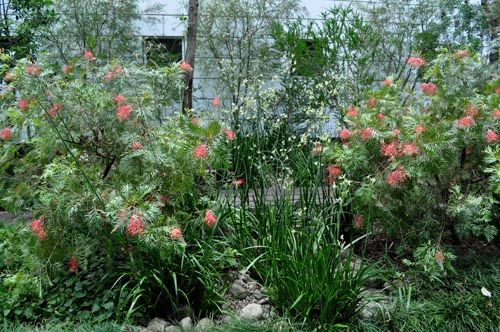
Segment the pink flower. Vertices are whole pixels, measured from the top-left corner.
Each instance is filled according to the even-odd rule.
[[[392,158],[397,157],[399,153],[398,148],[399,144],[396,139],[392,141],[388,144],[387,144],[382,140],[380,143],[380,151],[382,155],[382,156]]]
[[[22,99],[18,101],[18,106],[22,111],[26,111],[28,109],[29,105],[28,101],[24,99]]]
[[[350,105],[347,110],[347,111],[346,115],[350,117],[356,117],[358,113],[358,109],[355,106],[351,105]]]
[[[342,172],[340,167],[338,165],[332,164],[330,165],[328,165],[326,169],[328,174],[328,176],[330,176],[334,178],[336,178],[340,176]]]
[[[183,234],[181,229],[179,228],[173,228],[170,232],[169,234],[172,239],[177,239],[181,238]]]
[[[63,64],[62,69],[63,74],[67,75],[71,73],[73,71],[73,67],[70,65],[64,65]]]
[[[420,151],[417,145],[413,143],[405,143],[402,145],[401,152],[404,155],[411,156],[415,156],[419,154],[420,152]]]
[[[468,50],[459,50],[455,52],[455,57],[458,58],[464,58],[469,56],[469,54]]]
[[[47,110],[47,114],[52,118],[55,118],[60,110],[61,110],[61,105],[59,104],[54,104]]]
[[[390,173],[389,174],[386,179],[386,183],[391,186],[396,186],[402,183],[407,179],[408,175],[404,169],[403,166],[397,166],[395,170]]]
[[[226,135],[226,139],[229,141],[233,140],[235,137],[235,132],[229,129],[226,128],[222,130],[225,134]]]
[[[130,219],[128,224],[126,228],[126,233],[130,236],[136,236],[141,235],[144,231],[144,225],[141,216],[137,214],[133,214]]]
[[[116,95],[113,99],[113,100],[116,104],[120,105],[124,103],[125,103],[126,99],[124,96],[120,95]]]
[[[394,136],[398,136],[402,133],[401,132],[400,130],[396,128],[397,129],[393,129],[392,132],[392,133]]]
[[[458,126],[461,128],[471,128],[475,123],[474,119],[470,116],[466,116],[458,120]]]
[[[313,148],[311,152],[311,153],[313,156],[317,156],[321,154],[323,150],[323,145],[321,144],[316,144]]]
[[[200,126],[200,120],[199,118],[193,117],[190,121],[192,125],[196,126]]]
[[[485,137],[486,142],[489,144],[499,141],[500,139],[499,135],[494,131],[490,129],[486,132]]]
[[[181,61],[179,65],[180,68],[185,72],[193,71],[192,70],[192,68],[190,64],[183,61]]]
[[[422,83],[421,86],[421,88],[423,92],[426,96],[433,96],[437,91],[437,87],[435,84],[431,83]]]
[[[38,65],[34,64],[29,64],[31,65],[26,66],[25,70],[28,75],[33,76],[39,76],[41,73],[41,69]]]
[[[87,50],[85,50],[83,56],[84,59],[87,60],[94,60],[96,59],[92,52],[93,51]]]
[[[368,99],[366,102],[367,107],[370,108],[374,108],[376,105],[377,101],[376,99],[372,97],[373,98]]]
[[[500,118],[500,109],[498,109],[494,110],[491,114],[491,116],[495,119]]]
[[[393,80],[389,78],[386,78],[383,82],[382,80],[382,85],[385,87],[389,87],[393,84]]]
[[[77,272],[79,268],[79,264],[77,260],[73,257],[71,257],[68,262],[68,267],[69,265],[68,271],[71,273],[75,273]]]
[[[143,147],[143,145],[139,142],[133,142],[130,147],[133,151],[138,151],[142,149]]]
[[[107,82],[111,81],[114,77],[114,73],[112,71],[108,71],[104,76],[104,81]]]
[[[220,107],[221,105],[221,100],[217,97],[216,97],[212,99],[211,104],[214,107]]]
[[[478,114],[478,110],[473,105],[469,104],[466,110],[465,114],[468,116],[475,118]]]
[[[44,215],[42,215],[37,219],[32,221],[30,226],[32,230],[40,241],[46,238],[47,237],[47,233],[44,226]]]
[[[373,135],[373,132],[371,128],[365,128],[360,131],[361,139],[361,140],[365,141],[371,139]]]
[[[377,119],[382,120],[386,117],[385,116],[383,113],[378,113],[376,116]]]
[[[415,128],[415,133],[418,135],[422,134],[425,130],[425,128],[423,124],[418,124]]]
[[[124,72],[123,68],[121,66],[117,66],[113,69],[113,73],[116,75],[122,75]]]
[[[434,255],[434,258],[438,264],[439,265],[442,267],[443,263],[444,263],[445,257],[442,251],[436,251]]]
[[[214,227],[217,222],[217,218],[213,212],[212,210],[206,210],[205,214],[204,219],[205,224],[209,227]]]
[[[349,139],[351,135],[351,132],[347,129],[341,129],[339,133],[339,135],[340,139],[344,141],[345,140]]]
[[[363,216],[358,214],[354,216],[354,225],[356,229],[360,229],[363,228]]]
[[[426,64],[425,60],[419,57],[411,57],[407,59],[407,64],[411,66],[411,67],[418,68]]]
[[[196,146],[193,151],[194,157],[199,160],[206,159],[208,156],[208,146],[205,144],[199,144],[201,145]]]
[[[500,86],[495,88],[495,92],[496,94],[500,94]]]
[[[10,140],[12,137],[12,131],[10,127],[7,127],[0,130],[0,139],[4,140],[2,141]]]
[[[129,105],[121,105],[123,106],[118,106],[116,110],[116,116],[120,121],[124,121],[129,119],[132,113],[132,107]]]
[[[243,186],[246,182],[244,178],[240,178],[238,179],[237,179],[233,181],[232,180],[232,184],[233,184],[235,188],[239,188]]]

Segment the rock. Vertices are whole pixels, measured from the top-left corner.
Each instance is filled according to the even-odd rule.
[[[400,279],[396,279],[396,280],[389,281],[384,283],[383,286],[384,290],[389,290],[389,291],[395,288],[400,288],[404,287],[404,283]]]
[[[268,304],[269,302],[269,298],[265,297],[263,298],[261,298],[258,302],[258,303],[263,305],[264,304]]]
[[[377,311],[379,310],[379,306],[377,302],[368,302],[361,312],[361,317],[364,319],[368,319],[376,315]]]
[[[200,320],[196,326],[197,329],[202,331],[206,331],[210,329],[213,325],[213,322],[208,318],[204,318]]]
[[[164,332],[183,332],[183,328],[182,330],[180,327],[172,325],[173,326],[169,326],[164,329]]]
[[[179,322],[179,326],[184,330],[188,330],[192,329],[193,325],[192,320],[190,317],[185,317]]]
[[[164,320],[156,317],[157,318],[154,318],[148,323],[147,328],[149,332],[164,332],[167,327],[171,325],[171,324]]]
[[[240,319],[245,320],[258,320],[262,318],[263,316],[263,309],[261,305],[256,303],[251,303],[242,308],[239,314]]]
[[[350,262],[350,270],[356,272],[358,272],[359,271],[361,267],[362,261],[360,258],[356,257]]]
[[[146,327],[140,326],[132,326],[128,329],[126,330],[129,332],[149,332],[149,331]]]
[[[230,288],[229,291],[229,292],[232,296],[236,298],[241,299],[245,298],[248,293],[246,289],[236,283],[233,283]]]

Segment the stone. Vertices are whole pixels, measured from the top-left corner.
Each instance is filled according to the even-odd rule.
[[[196,328],[201,331],[206,331],[210,329],[213,325],[213,321],[208,318],[203,318],[197,323]]]
[[[171,324],[164,320],[156,317],[149,321],[149,322],[147,326],[148,331],[151,332],[164,332],[167,327],[171,325]]]
[[[184,330],[188,330],[192,329],[193,325],[193,323],[191,317],[185,317],[179,322],[179,326]]]
[[[129,332],[149,332],[149,331],[146,327],[140,326],[132,326],[128,329],[126,330]]]
[[[246,289],[236,283],[233,283],[230,288],[229,291],[230,294],[234,297],[238,299],[242,299],[245,298],[248,293]]]
[[[256,303],[251,303],[242,308],[239,314],[240,319],[245,320],[258,320],[262,319],[263,315],[263,309],[261,305]]]
[[[269,302],[269,298],[265,297],[263,298],[261,298],[258,302],[258,303],[263,305],[264,304],[268,304]]]
[[[358,272],[359,271],[361,267],[362,261],[361,259],[356,257],[355,259],[350,262],[350,270],[356,272]]]
[[[180,327],[173,325],[169,326],[164,329],[164,332],[183,332],[183,328],[182,330]]]

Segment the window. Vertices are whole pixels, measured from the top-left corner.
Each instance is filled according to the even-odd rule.
[[[153,65],[155,64],[161,66],[170,64],[173,62],[178,62],[182,60],[183,42],[183,37],[161,37],[153,36],[151,37],[143,37],[143,50],[146,57],[146,60],[149,65]]]

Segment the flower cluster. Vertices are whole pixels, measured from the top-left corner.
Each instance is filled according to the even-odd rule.
[[[130,218],[129,222],[126,228],[126,233],[130,236],[132,237],[140,235],[144,232],[144,224],[140,215],[138,214],[133,214]]]
[[[44,224],[44,215],[43,215],[39,217],[39,218],[32,221],[30,226],[32,231],[33,231],[39,240],[42,240],[46,238],[47,237],[47,233]]]

